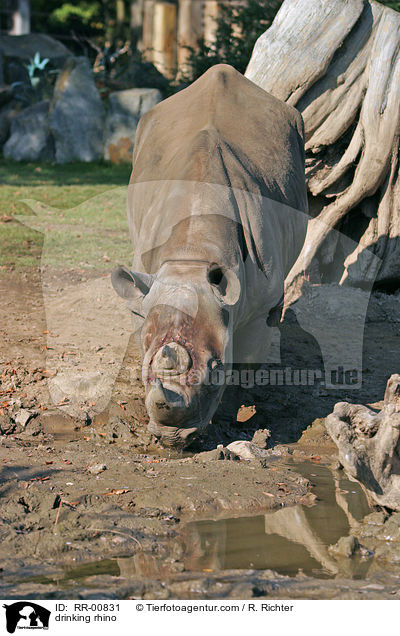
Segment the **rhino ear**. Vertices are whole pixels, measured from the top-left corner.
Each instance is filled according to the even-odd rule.
[[[227,305],[235,305],[239,300],[241,288],[239,279],[235,272],[231,269],[223,269],[216,264],[213,264],[208,271],[207,278],[217,296]]]
[[[125,299],[130,300],[144,296],[148,293],[153,282],[154,278],[153,276],[145,273],[140,273],[132,272],[126,267],[119,266],[112,272],[111,277],[112,284],[118,295]]]

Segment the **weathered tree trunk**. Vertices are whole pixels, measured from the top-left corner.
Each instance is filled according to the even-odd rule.
[[[116,0],[116,38],[123,38],[123,33],[125,17],[125,5],[124,0]]]
[[[178,67],[183,74],[186,69],[185,64],[189,56],[189,51],[187,47],[195,48],[198,41],[202,34],[202,28],[203,10],[202,3],[198,0],[179,0],[178,27],[177,43],[178,47],[177,57]]]
[[[133,49],[137,48],[140,49],[142,48],[143,40],[143,31],[144,9],[144,0],[130,0],[130,33],[131,45]]]
[[[299,109],[303,116],[306,134],[306,172],[311,199],[312,215],[304,248],[288,279],[288,285],[309,267],[316,256],[322,268],[341,259],[341,271],[335,280],[343,284],[370,285],[375,281],[381,284],[398,284],[400,277],[400,188],[399,165],[400,101],[400,14],[372,0],[285,0],[272,25],[257,41],[246,73],[247,77],[271,93]],[[349,250],[341,244],[339,233],[332,238],[332,227],[345,233],[358,243]]]
[[[151,60],[153,59],[152,55],[153,39],[153,32],[154,12],[155,0],[144,0],[143,17],[143,50],[146,54],[146,57]]]
[[[172,76],[176,66],[176,33],[177,23],[176,25],[177,16],[176,5],[170,2],[156,2],[154,8],[153,31],[153,62],[160,72],[168,76]]]
[[[216,26],[216,21],[218,17],[219,9],[219,0],[205,0],[204,7],[204,23],[203,36],[206,44],[210,45],[214,43],[215,39],[217,24]]]
[[[12,15],[13,26],[10,32],[11,35],[22,35],[30,33],[30,0],[15,0],[15,9]]]

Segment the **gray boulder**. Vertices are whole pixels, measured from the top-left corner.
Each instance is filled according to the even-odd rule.
[[[61,68],[67,58],[72,57],[72,53],[61,43],[48,35],[37,33],[28,34],[19,36],[9,35],[0,35],[0,84],[4,82],[10,84],[19,81],[30,85],[30,80],[26,69],[26,65],[38,52],[41,59],[48,58],[53,68]]]
[[[0,107],[1,107],[6,104],[7,104],[12,100],[13,96],[13,91],[11,87],[9,86],[1,86],[0,84]]]
[[[139,119],[162,99],[160,91],[156,89],[142,88],[136,88],[115,92],[110,94],[107,118],[105,140],[105,151],[104,155],[105,159],[113,161],[115,163],[126,162],[130,162],[131,160],[136,131]]]
[[[239,440],[230,443],[227,448],[230,452],[238,456],[242,459],[248,460],[255,459],[260,459],[272,456],[271,455],[271,451],[266,450],[261,448],[256,444],[249,441]]]
[[[11,121],[19,114],[22,109],[22,104],[16,100],[13,100],[0,108],[0,146],[3,146],[9,137],[10,133],[11,125]]]
[[[76,160],[87,162],[97,160],[103,156],[103,135],[105,120],[105,110],[99,92],[96,87],[92,71],[86,57],[68,59],[62,71],[58,77],[50,110],[50,126],[55,142],[55,154],[57,163],[64,163]]]
[[[54,147],[50,132],[48,119],[49,107],[49,101],[46,100],[25,109],[12,119],[11,124],[11,134],[8,140],[3,147],[3,153],[5,157],[20,161],[52,160],[54,157]]]
[[[16,58],[25,62],[30,60],[38,52],[41,58],[48,58],[56,64],[63,64],[67,58],[72,56],[72,53],[60,42],[48,35],[39,33],[33,33],[24,35],[0,35],[0,50],[3,58]]]

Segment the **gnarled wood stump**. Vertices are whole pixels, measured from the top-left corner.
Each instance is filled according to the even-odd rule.
[[[285,0],[272,26],[258,39],[245,75],[267,91],[299,109],[304,119],[306,134],[306,171],[311,200],[311,218],[304,248],[288,279],[288,284],[309,268],[313,259],[317,256],[320,271],[331,281],[366,286],[376,281],[383,285],[398,285],[400,274],[400,191],[399,164],[400,100],[400,13],[371,0]],[[331,232],[332,227],[349,236],[357,243],[340,240],[340,234]]]
[[[336,404],[333,413],[326,418],[326,426],[329,433],[338,447],[339,453],[339,460],[348,474],[363,484],[373,501],[394,510],[400,510],[400,375],[396,374],[389,379],[385,393],[383,410],[377,413],[362,405],[354,405],[344,402]]]

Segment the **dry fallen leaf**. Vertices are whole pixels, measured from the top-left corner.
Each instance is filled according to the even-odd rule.
[[[245,422],[252,418],[256,412],[256,409],[254,405],[245,407],[247,406],[242,405],[239,409],[237,415],[237,421],[240,422]]]
[[[41,481],[42,482],[46,481],[50,479],[50,476],[44,476],[42,477],[35,477],[30,479],[29,482]]]
[[[57,373],[57,371],[54,371],[45,369],[41,369],[40,371],[44,377],[49,378],[55,376]]]
[[[272,497],[273,499],[274,495],[272,493],[266,492],[261,493],[269,497]]]
[[[65,501],[67,500],[62,499],[62,503],[74,509],[75,509],[76,506],[80,504],[80,501],[71,502]]]
[[[63,406],[68,404],[69,403],[69,399],[66,397],[64,397],[62,401],[56,404],[55,406]]]
[[[103,494],[106,496],[115,495],[119,495],[131,492],[131,489],[125,488],[121,488],[123,489],[113,489],[110,491]]]

